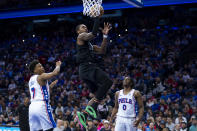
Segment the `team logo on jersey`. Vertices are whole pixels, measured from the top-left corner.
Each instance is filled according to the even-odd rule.
[[[119,105],[121,103],[125,103],[132,104],[132,99],[124,98],[120,98],[119,100],[118,98]]]

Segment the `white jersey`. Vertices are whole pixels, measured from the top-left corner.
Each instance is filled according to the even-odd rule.
[[[40,86],[37,80],[38,75],[34,75],[30,78],[29,83],[29,89],[31,97],[31,103],[29,107],[29,119],[30,131],[46,130],[57,127],[56,126],[56,124],[53,118],[53,117],[50,104],[49,103],[50,96],[49,93],[49,88],[48,81],[45,86]]]
[[[135,90],[133,89],[126,95],[124,95],[123,90],[120,90],[119,94],[118,99],[119,106],[117,116],[119,117],[132,118],[136,117],[135,107],[136,101],[134,95]]]
[[[37,80],[38,75],[35,75],[31,76],[31,77],[29,81],[29,89],[31,96],[31,102],[38,101],[47,101],[45,102],[49,103],[50,98],[49,89],[48,81],[47,84],[44,86],[40,86]]]

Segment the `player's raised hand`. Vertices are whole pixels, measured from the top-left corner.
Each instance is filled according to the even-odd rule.
[[[104,23],[104,29],[103,27],[102,32],[104,35],[108,35],[109,31],[112,29],[111,24],[107,23]]]
[[[61,66],[61,61],[57,61],[56,64],[56,66]]]

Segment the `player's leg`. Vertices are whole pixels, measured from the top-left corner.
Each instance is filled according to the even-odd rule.
[[[89,101],[87,108],[86,106],[86,110],[85,110],[81,113],[82,112],[77,112],[77,118],[76,119],[81,127],[81,128],[85,127],[86,129],[86,122],[88,115],[93,113],[92,117],[93,116],[97,115],[95,114],[97,113],[93,110],[91,110],[91,107],[89,105],[91,105],[91,102],[92,104],[95,98],[93,98]],[[96,85],[90,80],[89,80],[85,79],[87,80],[83,80],[87,85],[91,92],[93,93],[97,91],[97,85]]]
[[[97,69],[96,72],[96,79],[95,79],[98,85],[98,89],[96,93],[96,96],[95,96],[97,100],[101,101],[105,98],[108,91],[111,87],[113,83],[112,81],[107,74],[107,73],[100,69]]]
[[[95,94],[95,98],[93,99],[92,100],[90,104],[89,104],[96,112],[99,103],[105,98],[108,91],[111,87],[113,83],[112,81],[106,73],[100,69],[97,69],[95,72],[95,80],[98,87],[98,88]]]
[[[86,114],[90,114],[92,118],[93,117],[95,120],[97,117],[96,111],[97,109],[97,104],[95,106],[95,103],[98,103],[99,105],[100,101],[97,99],[95,98],[97,97],[93,97],[88,103],[88,104],[85,111]],[[86,81],[86,83],[91,91],[92,91],[92,93],[96,94],[96,93],[98,90],[98,85],[95,84],[97,83],[90,81]],[[92,77],[94,77],[93,75]]]
[[[88,115],[96,119],[97,117],[96,113],[98,105],[99,105],[100,101],[104,99],[106,96],[107,92],[112,85],[112,81],[109,78],[105,72],[98,68],[92,67],[94,68],[89,68],[89,70],[84,72],[81,71],[79,72],[80,76],[81,79],[85,80],[85,82],[91,90],[96,88],[95,98],[94,98],[89,102],[87,107],[86,108],[84,113],[77,112],[77,120],[79,123],[79,124],[84,126],[85,128],[86,126],[86,120]]]
[[[42,129],[39,118],[39,113],[38,115],[39,108],[38,110],[39,107],[40,106],[33,103],[31,103],[29,107],[29,121],[30,131],[37,131]]]
[[[47,102],[44,102],[43,107],[42,105],[42,110],[40,110],[39,114],[40,112],[40,122],[43,130],[45,131],[50,130],[56,127],[56,124],[53,118],[50,106]]]
[[[127,120],[129,121],[126,123],[126,131],[137,131],[137,130],[136,126],[135,128],[133,124],[135,120],[135,118],[131,118]]]
[[[87,117],[87,114],[92,117],[92,118],[97,119],[97,108],[99,104],[106,96],[107,92],[110,88],[111,87],[113,82],[110,79],[106,73],[99,68],[93,68],[89,74],[88,74],[90,79],[89,82],[89,83],[90,88],[96,87],[97,91],[96,89],[95,97],[90,100],[87,107],[86,106],[85,113],[84,113]]]
[[[135,127],[131,124],[126,124],[125,127],[126,125],[126,130],[124,131],[137,131],[137,128]]]
[[[112,82],[108,76],[105,72],[98,68],[92,68],[86,76],[88,76],[89,80],[84,81],[87,83],[90,89],[92,89],[96,88],[96,90],[95,97],[90,100],[87,107],[86,108],[84,114],[86,118],[88,114],[89,115],[95,119],[97,119],[97,108],[99,104],[106,96],[107,92],[110,88],[112,86]],[[82,117],[78,116],[81,118],[84,116],[82,114]]]
[[[122,123],[117,121],[115,127],[115,131],[127,131],[126,128],[125,123]]]

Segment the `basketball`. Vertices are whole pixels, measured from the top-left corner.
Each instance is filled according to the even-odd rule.
[[[98,11],[100,7],[100,16],[99,14],[100,18],[104,13],[104,10],[102,6],[99,4],[93,4],[95,5],[91,6],[89,12],[90,10],[90,16],[93,17],[97,17],[99,12]]]

